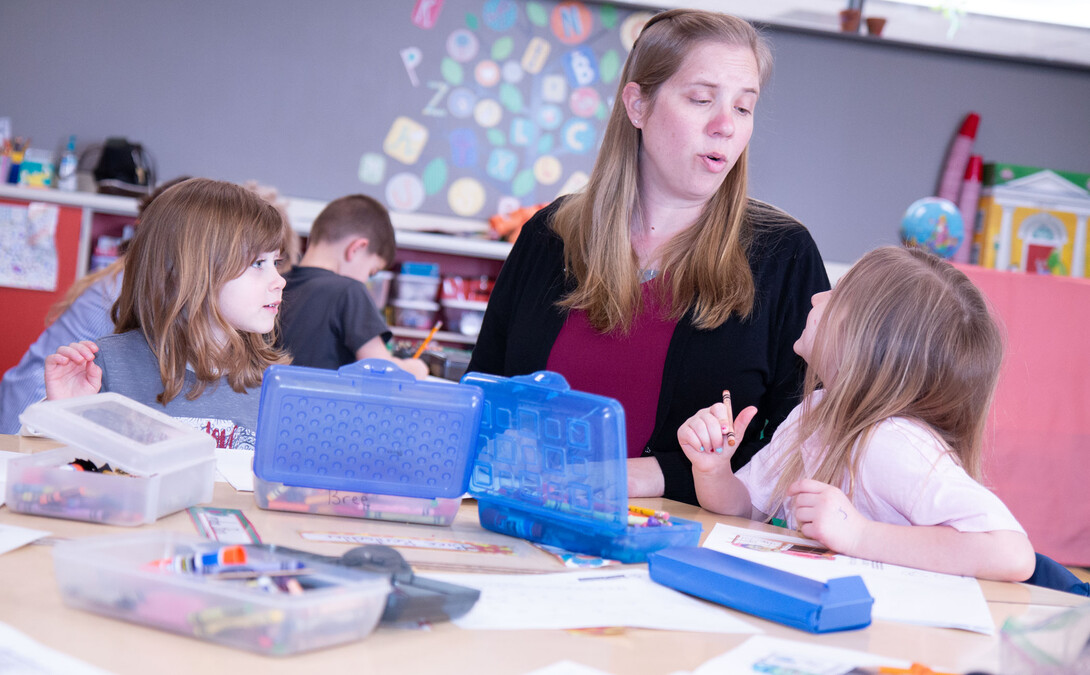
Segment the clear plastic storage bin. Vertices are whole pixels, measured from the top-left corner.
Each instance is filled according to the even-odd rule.
[[[381,309],[385,307],[389,298],[389,292],[392,280],[394,276],[392,272],[383,270],[378,272],[369,278],[365,283],[367,289],[376,307]]]
[[[397,275],[396,299],[400,300],[417,301],[434,301],[437,297],[441,281],[438,276],[431,276],[401,273]]]
[[[290,555],[256,547],[227,547],[245,550],[244,563],[215,565],[193,569],[192,560],[216,556],[226,545],[210,540],[169,532],[148,532],[60,541],[53,549],[55,574],[64,602],[72,607],[232,647],[275,656],[293,654],[362,639],[372,632],[385,608],[390,586],[388,577],[339,566],[293,560]]]
[[[440,307],[439,303],[420,300],[408,300],[394,299],[390,303],[393,308],[394,318],[394,324],[402,327],[427,330],[431,328],[437,320]]]
[[[112,392],[33,404],[22,413],[19,420],[36,431],[66,443],[64,447],[9,460],[7,472],[6,503],[14,512],[129,526],[153,522],[159,518],[199,503],[211,501],[215,477],[215,442],[209,435],[190,427],[161,412]],[[77,470],[69,465],[79,458],[124,473],[101,473]]]
[[[470,336],[477,336],[480,331],[487,306],[487,302],[483,301],[448,299],[442,301],[443,312],[446,319],[446,325],[451,330]]]
[[[264,509],[372,519],[420,524],[447,526],[453,522],[461,505],[461,498],[429,498],[405,497],[383,494],[289,486],[275,481],[271,482],[255,477],[254,495],[257,505]]]
[[[469,468],[476,442],[483,400],[480,388],[462,384],[421,381],[387,361],[370,359],[342,367],[339,371],[282,365],[268,367],[263,380],[254,458],[255,498],[260,508],[447,525],[453,520],[468,483]]]
[[[672,546],[697,546],[702,529],[698,522],[671,517],[669,526],[629,526],[626,440],[623,408],[615,399],[571,390],[563,376],[547,371],[510,378],[470,372],[460,382],[482,388],[486,400],[468,492],[478,500],[478,511],[482,527],[569,550],[627,562],[643,562],[649,552]]]

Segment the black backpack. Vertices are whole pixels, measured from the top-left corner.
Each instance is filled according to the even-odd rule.
[[[126,138],[114,137],[106,140],[94,169],[93,174],[100,193],[137,197],[148,195],[155,185],[154,166],[150,156],[140,143],[131,143]]]

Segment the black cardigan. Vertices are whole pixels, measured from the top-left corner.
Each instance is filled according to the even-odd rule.
[[[747,219],[753,233],[749,259],[755,286],[754,312],[744,321],[732,315],[724,324],[710,331],[698,330],[692,324],[692,310],[678,322],[666,354],[654,430],[642,454],[657,458],[665,479],[665,498],[697,504],[690,463],[676,441],[676,431],[693,413],[720,400],[723,388],[731,391],[735,414],[747,405],[758,406],[758,412],[733,456],[732,465],[736,471],[770,440],[773,431],[799,401],[805,364],[793,351],[793,345],[804,329],[812,295],[831,288],[824,265],[810,233],[796,220],[771,206],[751,199]],[[566,290],[562,241],[549,226],[560,199],[533,216],[524,226],[495,283],[468,370],[505,376],[528,374],[545,369],[550,352],[567,316],[556,304]]]

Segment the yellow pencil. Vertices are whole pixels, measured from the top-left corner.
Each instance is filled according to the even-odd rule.
[[[433,338],[437,331],[441,328],[443,324],[441,320],[438,320],[434,325],[424,340],[414,354],[412,358],[420,358],[427,346]]]
[[[734,431],[732,407],[731,402],[731,396],[729,390],[723,390],[722,395],[723,402],[727,409],[727,422],[724,429],[726,442],[728,446],[733,447],[737,444],[736,436]]]

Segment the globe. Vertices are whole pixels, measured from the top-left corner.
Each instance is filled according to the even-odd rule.
[[[945,258],[951,258],[959,246],[965,234],[965,229],[962,216],[955,204],[945,198],[927,197],[916,200],[908,207],[901,221],[901,238],[905,245],[919,247]]]

